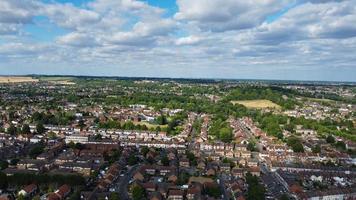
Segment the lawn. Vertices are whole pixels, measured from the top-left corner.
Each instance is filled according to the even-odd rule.
[[[143,121],[139,122],[132,122],[136,125],[146,125],[147,128],[155,128],[159,126],[162,128],[166,128],[168,126],[166,125],[159,125],[153,124],[146,122]]]
[[[271,108],[275,109],[279,109],[281,108],[278,104],[274,103],[273,102],[269,100],[262,99],[260,100],[245,100],[235,101],[231,101],[231,103],[235,105],[235,104],[239,104],[244,106],[248,108],[260,109]]]

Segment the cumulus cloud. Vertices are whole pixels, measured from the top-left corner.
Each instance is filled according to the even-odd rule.
[[[0,23],[9,23],[18,24],[29,23],[34,15],[34,11],[35,11],[37,7],[35,3],[31,0],[25,1],[27,0],[4,0],[0,1]]]
[[[245,29],[255,27],[265,21],[266,17],[282,9],[293,1],[285,0],[263,0],[247,1],[225,0],[223,3],[219,0],[196,0],[192,1],[188,0],[176,0],[180,11],[175,16],[176,19],[181,20],[186,20],[191,23],[195,23],[199,27],[205,30],[217,31],[221,31]]]
[[[78,8],[74,6],[71,4],[61,4],[57,3],[55,4],[44,4],[41,9],[41,13],[46,16],[56,24],[65,28],[75,29],[80,30],[84,28],[82,27],[86,27],[98,22],[100,18],[98,13],[89,10]]]
[[[306,3],[291,10],[278,20],[271,23],[265,23],[249,32],[248,34],[252,35],[251,39],[257,42],[267,44],[276,44],[286,42],[290,42],[302,40],[307,40],[323,38],[328,38],[332,39],[337,38],[348,38],[356,36],[356,23],[354,23],[356,16],[356,0],[341,3],[334,2],[322,4],[318,4]]]
[[[60,72],[81,72],[107,75],[151,75],[191,77],[211,77],[248,78],[260,74],[266,78],[281,77],[287,72],[302,75],[307,72],[308,76],[302,77],[319,79],[324,78],[316,72],[331,72],[344,70],[350,72],[354,69],[356,59],[353,53],[356,46],[356,0],[300,0],[294,7],[295,0],[266,0],[244,1],[228,0],[224,1],[212,0],[177,0],[178,11],[173,16],[165,14],[165,9],[152,6],[145,1],[131,0],[94,0],[78,6],[69,3],[47,2],[24,0],[1,0],[0,5],[0,71],[12,71],[7,65],[16,66],[20,72],[24,62],[31,70],[31,66],[43,66],[42,70],[54,73],[54,66],[64,66]],[[34,33],[26,33],[26,24],[38,25],[33,16],[41,16],[49,19],[50,25],[63,29],[63,33],[54,36],[53,40],[39,41],[40,36],[32,39]],[[356,78],[349,73],[345,76],[348,80]],[[270,16],[276,16],[273,21],[265,20]],[[119,70],[127,74],[118,74]],[[103,66],[100,70],[95,66]]]

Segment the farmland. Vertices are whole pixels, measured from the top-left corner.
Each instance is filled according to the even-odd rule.
[[[0,83],[14,83],[31,82],[37,82],[40,80],[36,79],[35,79],[31,77],[27,77],[13,76],[4,76],[0,77]]]

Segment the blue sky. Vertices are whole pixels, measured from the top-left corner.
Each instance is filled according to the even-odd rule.
[[[356,57],[354,53],[356,49],[356,0],[272,0],[268,1],[260,0],[193,0],[23,0],[1,0],[0,5],[0,66],[1,74],[52,74],[171,77],[208,78],[240,78],[356,81]]]

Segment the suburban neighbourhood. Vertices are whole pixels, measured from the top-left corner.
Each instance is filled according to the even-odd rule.
[[[7,82],[0,85],[0,170],[0,200],[25,199],[57,200],[72,199],[86,199],[90,200],[109,199],[192,200],[218,199],[229,200],[290,199],[313,200],[321,199],[346,200],[356,199],[356,122],[355,85],[340,86],[316,83],[287,83],[281,84],[253,81],[165,80],[148,79],[126,80],[67,77],[33,77],[36,81]]]

